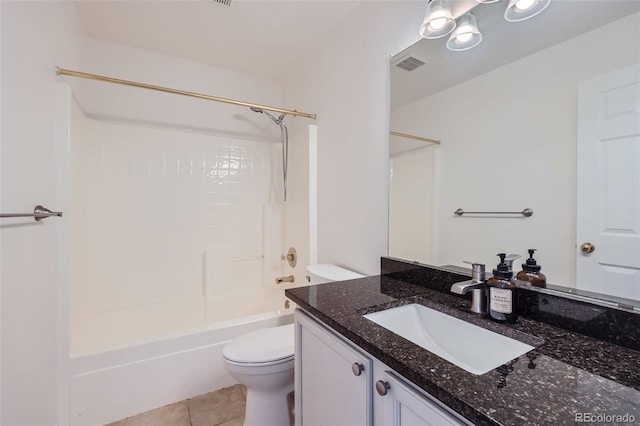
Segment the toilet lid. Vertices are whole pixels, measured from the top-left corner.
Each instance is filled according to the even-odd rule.
[[[275,361],[291,357],[294,355],[294,324],[287,325],[263,329],[248,333],[237,338],[223,347],[223,356],[230,361],[252,363],[263,363]]]

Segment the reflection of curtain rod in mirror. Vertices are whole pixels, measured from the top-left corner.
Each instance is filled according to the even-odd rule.
[[[438,140],[427,138],[417,136],[409,134],[392,131],[390,131],[390,135],[402,137],[412,139],[423,141],[435,144],[440,144],[441,142],[442,141]]]

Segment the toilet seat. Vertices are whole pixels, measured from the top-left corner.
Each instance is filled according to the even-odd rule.
[[[248,333],[237,338],[223,347],[223,356],[228,362],[239,366],[244,365],[257,365],[266,366],[286,363],[293,360],[294,354],[294,324],[287,325],[263,329]]]
[[[260,367],[265,367],[274,366],[282,364],[292,363],[294,359],[294,355],[284,358],[277,360],[266,362],[241,362],[237,361],[224,357],[226,364],[233,365],[239,367],[249,367],[253,366]]]

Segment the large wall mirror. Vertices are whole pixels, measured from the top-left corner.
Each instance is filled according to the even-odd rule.
[[[514,271],[520,270],[529,249],[537,249],[536,258],[552,287],[574,293],[597,294],[601,299],[624,300],[640,307],[640,2],[624,0],[552,0],[547,10],[523,22],[507,22],[504,18],[505,1],[476,5],[471,9],[484,40],[471,50],[454,52],[446,49],[447,38],[422,40],[391,58],[391,131],[438,140],[438,144],[396,136],[390,136],[390,215],[389,256],[437,266],[465,266],[463,260],[486,263],[488,272],[496,266],[498,252],[521,254],[523,258],[514,262]],[[468,212],[518,212],[530,208],[534,213],[529,218],[519,214],[453,214],[458,208]],[[591,253],[584,243],[590,243],[596,248]]]

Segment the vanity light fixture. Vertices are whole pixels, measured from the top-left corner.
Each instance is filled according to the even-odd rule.
[[[426,11],[424,20],[419,32],[422,37],[429,39],[434,39],[446,36],[453,31],[456,26],[456,22],[453,18],[449,5],[449,0],[429,0]]]
[[[462,51],[470,49],[478,45],[482,40],[482,36],[478,28],[475,16],[468,12],[455,20],[452,17],[448,2],[448,0],[429,0],[424,21],[420,29],[420,35],[425,38],[432,39],[442,37],[451,33],[450,37],[446,44],[448,49],[454,51]],[[547,8],[552,0],[509,0],[503,17],[510,22],[519,22],[534,17]],[[501,0],[475,0],[481,4],[495,3]]]
[[[504,15],[504,18],[508,21],[513,22],[517,22],[525,20],[535,16],[547,8],[551,0],[510,0]]]
[[[478,45],[482,40],[482,36],[478,29],[475,16],[470,13],[466,13],[459,18],[457,26],[446,43],[447,49],[454,51],[461,51],[470,49]]]

